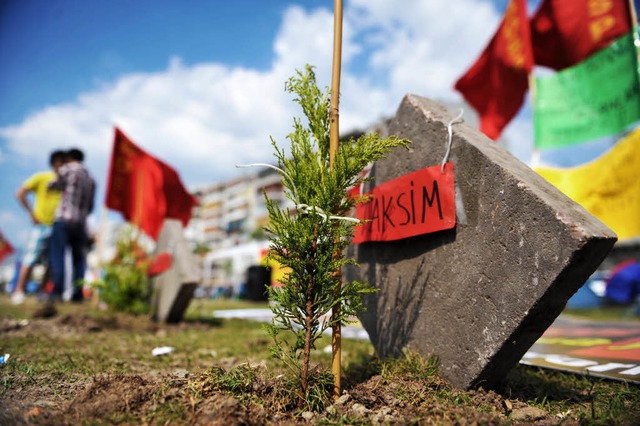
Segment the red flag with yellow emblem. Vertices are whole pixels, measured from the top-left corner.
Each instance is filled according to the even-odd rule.
[[[147,153],[131,141],[123,132],[116,128],[113,149],[109,171],[105,205],[109,208],[121,212],[125,219],[137,226],[156,241],[165,218],[173,218],[181,221],[185,227],[191,218],[193,207],[199,203],[184,187],[177,172],[171,167]]]
[[[612,41],[625,34],[630,32],[629,0],[544,0],[534,15],[531,20],[531,37],[536,64],[559,70],[575,65],[588,57],[592,54],[610,45]]]
[[[533,67],[533,58],[530,29],[527,15],[526,0],[511,0],[499,27],[489,44],[469,70],[455,83],[455,89],[459,91],[480,116],[480,130],[493,140],[497,139],[504,128],[517,113],[523,103],[528,87],[528,76]]]

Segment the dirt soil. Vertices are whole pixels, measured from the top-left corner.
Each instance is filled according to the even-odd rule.
[[[378,376],[371,377],[360,383],[348,384],[341,398],[321,412],[302,412],[283,403],[281,377],[270,378],[258,374],[247,387],[250,398],[242,398],[218,391],[207,384],[207,372],[191,373],[184,370],[171,373],[150,371],[134,374],[103,374],[92,376],[50,377],[50,380],[38,380],[42,385],[30,385],[27,375],[13,372],[14,377],[3,377],[14,384],[0,398],[0,425],[34,425],[121,424],[175,424],[175,420],[169,421],[159,413],[169,407],[180,411],[179,424],[212,425],[361,424],[365,425],[448,424],[468,425],[485,424],[570,425],[579,423],[571,418],[562,418],[514,399],[507,399],[494,391],[480,390],[459,393],[460,403],[449,402],[452,398],[440,398],[441,392],[456,393],[444,381],[432,380],[426,381],[400,375],[391,380]],[[98,333],[118,327],[142,327],[152,332],[154,325],[138,324],[133,321],[102,321],[85,316],[66,315],[45,319],[34,319],[24,322],[0,318],[0,336],[30,336],[46,334],[85,333]]]

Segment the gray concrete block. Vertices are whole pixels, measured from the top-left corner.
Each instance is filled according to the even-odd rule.
[[[152,302],[152,318],[157,321],[172,323],[181,321],[186,310],[193,296],[195,290],[200,280],[199,270],[195,256],[189,248],[183,236],[183,228],[180,221],[172,219],[165,219],[155,250],[156,254],[164,252],[172,253],[172,264],[170,268],[151,279],[154,290],[154,294]]]
[[[365,279],[380,290],[365,300],[366,310],[361,316],[361,320],[380,356],[398,356],[409,346],[425,356],[436,355],[439,359],[443,376],[456,387],[463,388],[494,384],[502,379],[562,311],[567,301],[597,268],[617,240],[613,231],[510,154],[476,130],[463,123],[453,125],[453,141],[450,159],[455,165],[457,223],[455,229],[389,242],[370,242],[350,247],[349,252],[361,266],[345,270],[345,279]],[[374,186],[422,168],[440,164],[445,154],[448,136],[447,125],[456,115],[427,98],[409,95],[403,101],[390,125],[390,133],[413,141],[410,153],[399,148],[373,166]]]

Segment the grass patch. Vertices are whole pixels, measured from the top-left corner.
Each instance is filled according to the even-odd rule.
[[[628,383],[609,380],[522,365],[518,365],[509,374],[503,386],[499,391],[511,398],[523,400],[532,405],[559,415],[570,411],[583,424],[632,424],[640,418],[640,386]]]
[[[295,408],[295,383],[288,383],[279,363],[271,358],[268,349],[271,342],[260,323],[238,319],[211,319],[215,309],[267,308],[267,304],[229,300],[195,300],[188,309],[186,322],[172,325],[154,323],[146,316],[135,316],[94,309],[90,303],[79,305],[62,305],[58,316],[47,320],[32,320],[32,314],[40,305],[31,297],[25,305],[15,307],[4,294],[0,299],[0,352],[11,354],[9,362],[0,369],[0,412],[0,424],[13,424],[15,419],[30,412],[40,416],[40,424],[165,424],[206,423],[207,416],[229,416],[244,424],[274,424],[300,421],[301,412]],[[325,348],[331,344],[329,335],[318,341],[314,359],[315,388],[307,410],[316,413],[311,421],[320,424],[371,424],[374,415],[379,423],[420,424],[428,417],[435,424],[450,424],[464,420],[482,424],[510,424],[512,415],[520,405],[534,406],[550,414],[548,420],[562,423],[562,416],[582,425],[635,424],[640,416],[640,386],[522,365],[515,367],[501,386],[493,390],[460,391],[452,388],[439,377],[437,360],[424,358],[409,351],[399,360],[379,359],[368,341],[343,339],[343,388],[351,397],[344,405],[331,405],[331,409],[322,375],[330,367],[331,355]],[[154,357],[150,351],[159,346],[170,346],[175,349],[169,355]],[[607,319],[616,318],[613,311]]]

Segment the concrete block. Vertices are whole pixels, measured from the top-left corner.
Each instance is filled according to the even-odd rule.
[[[613,231],[509,153],[475,129],[462,123],[453,125],[453,140],[450,158],[455,164],[456,210],[457,223],[454,229],[390,242],[370,242],[352,246],[349,251],[362,266],[345,270],[345,279],[365,279],[380,290],[365,300],[367,311],[361,315],[361,320],[380,356],[399,356],[409,346],[425,356],[436,355],[439,359],[443,376],[456,387],[467,388],[498,383],[560,314],[568,300],[597,268],[617,240]],[[447,147],[447,125],[456,114],[428,99],[408,94],[390,125],[390,133],[414,141],[410,151],[399,149],[374,165],[372,187],[419,169],[441,164]]]
[[[170,252],[172,256],[172,263],[169,269],[155,276],[151,280],[154,290],[154,296],[152,302],[152,318],[157,321],[172,323],[181,321],[197,286],[200,281],[199,270],[195,256],[189,248],[183,236],[183,228],[180,221],[172,219],[165,219],[163,226],[156,245],[156,253]]]

